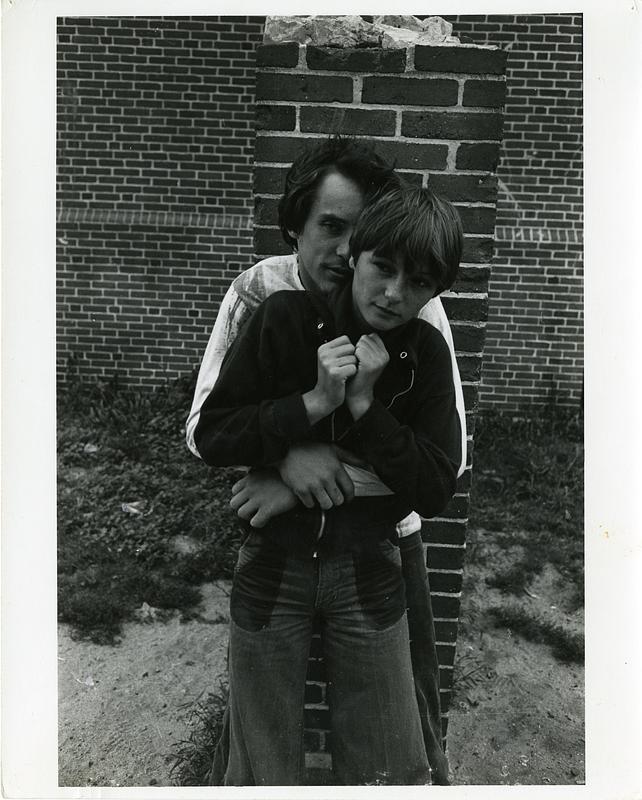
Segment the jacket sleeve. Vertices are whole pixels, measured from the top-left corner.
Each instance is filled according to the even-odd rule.
[[[375,399],[367,412],[354,423],[341,443],[367,460],[381,479],[399,498],[425,518],[432,517],[442,512],[456,491],[457,470],[461,459],[461,439],[448,348],[439,340],[437,349],[428,360],[419,358],[412,403],[409,414],[402,423],[380,400]]]
[[[456,358],[451,328],[440,298],[435,296],[420,311],[418,317],[429,323],[439,330],[449,348],[457,412],[459,419],[461,439],[461,457],[457,472],[457,477],[461,476],[466,469],[467,457],[467,435],[465,409],[462,385]]]
[[[228,289],[223,299],[203,357],[199,371],[192,404],[186,423],[186,439],[188,447],[193,454],[200,457],[194,438],[196,428],[200,419],[201,407],[213,388],[218,377],[225,354],[236,337],[242,321],[250,314],[245,305],[240,299],[232,283]]]
[[[283,458],[293,443],[310,438],[312,433],[300,390],[276,397],[277,382],[282,379],[276,358],[278,342],[288,341],[288,331],[291,327],[293,303],[289,304],[289,314],[285,313],[285,307],[274,295],[264,302],[252,316],[230,348],[222,363],[217,380],[202,404],[194,433],[195,445],[202,459],[211,466],[226,466],[241,463],[255,467],[268,465]]]

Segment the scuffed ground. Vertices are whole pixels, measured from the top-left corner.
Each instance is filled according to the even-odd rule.
[[[61,786],[172,786],[172,755],[190,731],[190,710],[210,692],[215,691],[225,670],[229,584],[204,585],[200,617],[182,623],[178,612],[163,621],[143,609],[144,621],[125,624],[121,643],[114,647],[73,640],[64,624],[59,629],[59,782]],[[575,784],[584,782],[584,744],[583,721],[584,671],[581,665],[557,661],[549,645],[529,642],[507,629],[492,627],[487,608],[508,603],[522,607],[535,619],[552,619],[567,630],[582,631],[582,612],[566,609],[564,582],[555,570],[547,566],[521,598],[507,597],[484,582],[489,569],[511,553],[485,544],[485,556],[468,565],[463,602],[463,623],[458,645],[457,672],[460,678],[451,708],[448,742],[454,784]]]

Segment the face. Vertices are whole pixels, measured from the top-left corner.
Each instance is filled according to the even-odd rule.
[[[297,240],[300,277],[306,289],[327,294],[338,284],[344,281],[349,271],[349,241],[355,224],[364,205],[364,197],[356,183],[338,173],[330,173],[324,177],[320,183],[306,222],[300,232],[289,231],[290,235]]]
[[[416,270],[411,274],[407,274],[400,257],[392,260],[386,257],[376,255],[371,251],[361,253],[355,266],[352,293],[354,307],[364,323],[370,328],[376,331],[386,331],[399,326],[417,316],[418,312],[435,294],[436,286],[426,269]]]

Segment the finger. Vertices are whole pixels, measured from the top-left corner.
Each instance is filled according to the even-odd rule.
[[[243,478],[236,482],[232,487],[232,491],[233,495],[237,494],[240,491],[245,487],[247,481],[247,477],[243,477]]]
[[[319,487],[314,490],[313,489],[316,500],[320,507],[324,510],[328,510],[334,506],[333,500],[324,487]]]
[[[336,479],[344,498],[346,502],[350,502],[354,497],[354,486],[353,482],[343,467],[337,474]]]
[[[234,494],[229,503],[230,508],[236,511],[247,501],[248,497],[244,492]]]
[[[298,491],[294,493],[303,505],[307,508],[313,508],[315,504],[313,496],[311,495],[309,491]]]
[[[249,500],[241,506],[237,511],[237,516],[242,519],[247,521],[251,519],[254,515],[257,509],[257,505]]]
[[[334,367],[329,371],[331,376],[333,380],[344,381],[351,377],[357,373],[357,365],[355,364],[345,366],[341,367]]]
[[[269,514],[264,508],[259,508],[259,510],[251,517],[250,522],[251,527],[256,528],[263,528],[267,523],[271,519]]]

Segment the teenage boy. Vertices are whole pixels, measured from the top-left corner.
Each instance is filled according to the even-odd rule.
[[[230,693],[230,743],[226,785],[301,783],[304,687],[314,619],[321,619],[331,715],[333,767],[338,783],[428,783],[430,770],[414,685],[404,587],[395,523],[415,508],[428,518],[442,511],[455,491],[461,444],[449,350],[440,333],[416,315],[428,300],[453,284],[462,250],[461,222],[453,207],[424,188],[393,189],[362,211],[351,241],[354,272],[326,298],[312,292],[276,292],[260,305],[227,353],[216,384],[203,404],[194,439],[203,459],[213,467],[241,463],[261,468],[282,459],[292,444],[302,441],[342,442],[369,465],[388,489],[386,494],[359,497],[326,510],[300,505],[271,519],[261,533],[250,533],[241,549],[232,588],[229,661]]]
[[[284,240],[297,251],[292,255],[267,258],[235,278],[222,302],[199,372],[193,403],[186,424],[186,439],[191,452],[201,457],[193,439],[202,404],[214,385],[224,355],[251,314],[266,297],[278,290],[307,290],[326,295],[344,278],[348,267],[350,237],[357,219],[366,201],[378,192],[399,185],[397,174],[374,152],[371,146],[358,140],[333,137],[300,156],[293,164],[287,176],[285,190],[279,206],[279,223]],[[292,506],[297,499],[309,507],[317,504],[324,509],[351,499],[357,486],[357,493],[369,491],[368,479],[353,461],[352,465],[340,462],[336,448],[318,444],[294,446],[279,464],[272,468],[251,472],[234,486],[232,504],[240,517],[261,528],[273,514]],[[449,345],[461,432],[462,458],[457,474],[464,472],[466,461],[466,430],[463,397],[450,328],[439,298],[433,298],[418,314],[439,330]],[[421,520],[414,512],[399,524],[399,535],[415,533],[421,529]]]

